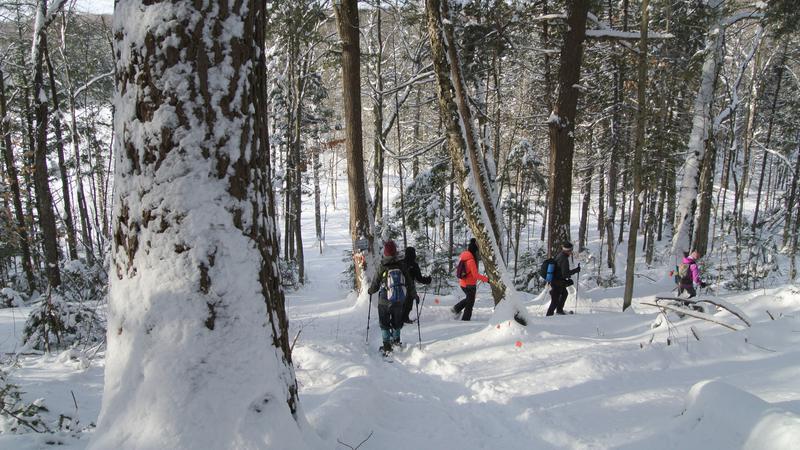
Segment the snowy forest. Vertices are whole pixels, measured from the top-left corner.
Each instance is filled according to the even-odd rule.
[[[143,449],[797,449],[800,445],[800,2],[786,0],[2,0],[0,12],[0,448]]]

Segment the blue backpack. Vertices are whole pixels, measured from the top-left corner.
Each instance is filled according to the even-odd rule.
[[[406,281],[403,272],[398,268],[388,269],[385,275],[385,294],[388,301],[392,303],[401,303],[405,301],[406,297]]]

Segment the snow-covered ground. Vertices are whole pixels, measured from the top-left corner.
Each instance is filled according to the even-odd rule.
[[[739,331],[698,319],[669,315],[670,322],[652,329],[659,310],[641,303],[653,301],[655,294],[669,294],[672,286],[663,267],[640,272],[657,281],[638,277],[632,309],[621,313],[622,288],[589,288],[584,281],[577,297],[566,302],[575,315],[543,317],[549,297],[526,295],[531,322],[524,328],[513,322],[491,325],[492,303],[487,286],[480,287],[473,322],[455,321],[448,310],[460,297],[456,290],[425,293],[419,329],[415,323],[403,329],[404,348],[389,363],[378,355],[380,333],[374,304],[367,340],[368,299],[357,299],[340,285],[344,251],[350,247],[344,185],[338,210],[328,212],[327,241],[322,255],[313,239],[313,212],[304,216],[308,285],[286,296],[293,337],[299,332],[293,355],[300,391],[302,412],[326,449],[377,449],[534,449],[559,448],[702,449],[800,449],[800,289],[785,284],[747,293],[721,294],[719,298],[745,312],[752,322],[752,328],[721,309],[715,316]],[[49,420],[58,420],[58,414],[77,415],[84,426],[96,420],[100,405],[104,355],[100,353],[88,363],[65,354],[41,357],[21,355],[10,375],[29,401],[44,397]],[[54,440],[65,448],[85,448],[92,433],[78,437],[29,434],[0,436],[0,448],[24,449],[49,447]],[[18,347],[26,308],[0,310],[0,347],[7,357]]]

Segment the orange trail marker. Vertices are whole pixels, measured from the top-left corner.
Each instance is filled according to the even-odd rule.
[[[518,340],[515,342],[515,346],[517,347],[521,347],[522,346],[522,342]]]
[[[498,329],[500,329],[500,325],[499,324],[495,327]]]
[[[434,302],[435,304],[439,304],[440,302],[439,298],[435,298]]]

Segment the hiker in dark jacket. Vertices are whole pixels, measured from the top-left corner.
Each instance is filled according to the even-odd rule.
[[[475,240],[472,238],[466,250],[460,254],[459,263],[463,261],[465,263],[466,273],[464,278],[459,279],[460,286],[466,297],[450,308],[456,319],[460,316],[462,321],[467,321],[471,320],[472,311],[475,303],[478,281],[488,282],[488,278],[484,275],[479,273],[476,258],[478,251],[478,246]]]
[[[406,283],[411,279],[405,263],[397,258],[397,250],[395,242],[389,239],[384,245],[384,256],[368,290],[370,295],[380,291],[378,306],[378,312],[383,344],[381,350],[385,353],[391,352],[393,345],[400,345],[400,331],[403,326],[403,310],[405,301],[391,302],[386,292],[388,272],[394,269],[400,270]],[[402,287],[407,293],[407,286]]]
[[[413,308],[414,301],[419,304],[420,299],[416,287],[416,281],[426,285],[431,283],[431,277],[422,275],[420,267],[416,260],[416,251],[414,247],[407,247],[405,251],[403,260],[408,270],[409,276],[407,280],[407,294],[403,312],[404,322],[410,324],[414,322],[410,318],[410,313]]]
[[[546,315],[551,316],[554,314],[565,315],[564,307],[568,296],[567,287],[574,284],[570,275],[580,272],[580,265],[574,269],[570,269],[570,262],[569,260],[572,255],[573,245],[566,241],[562,246],[562,250],[555,259],[556,269],[550,290],[551,300]]]

